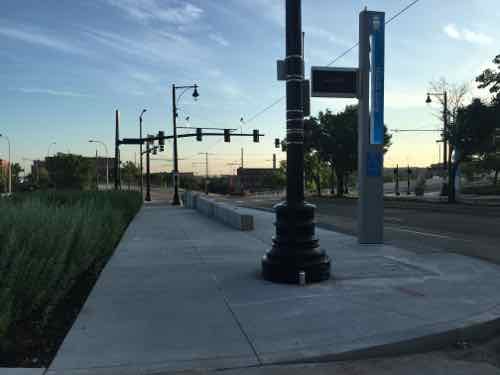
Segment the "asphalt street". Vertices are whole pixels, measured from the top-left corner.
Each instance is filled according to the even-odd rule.
[[[385,203],[384,215],[385,219],[385,243],[390,244],[419,253],[445,251],[458,253],[500,263],[500,206],[478,206],[461,204],[451,205],[439,203],[416,202],[401,200],[390,200]],[[355,236],[357,232],[357,199],[321,198],[311,197],[307,200],[317,206],[316,219],[319,226]],[[278,195],[258,195],[243,197],[218,197],[218,199],[227,200],[237,205],[251,208],[272,209],[272,206],[282,200]]]

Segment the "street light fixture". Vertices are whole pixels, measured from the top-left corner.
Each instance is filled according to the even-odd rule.
[[[174,168],[173,172],[174,190],[174,195],[172,205],[180,205],[179,192],[179,183],[178,172],[179,174],[178,165],[178,160],[177,137],[177,123],[176,123],[178,115],[177,108],[177,103],[188,89],[193,89],[192,97],[196,101],[199,96],[198,89],[198,85],[177,86],[174,84],[172,84],[172,103],[173,125],[173,150]],[[176,90],[183,90],[177,98]]]
[[[109,189],[109,156],[108,149],[105,143],[97,140],[90,139],[89,142],[90,143],[95,143],[99,144],[103,146],[106,154],[106,189]],[[97,159],[96,162],[97,164]]]
[[[5,136],[7,135],[0,134],[0,138],[2,137],[6,139],[8,143],[8,154],[9,160],[8,165],[8,169],[9,177],[8,175],[9,189],[9,195],[12,194],[12,169],[11,150],[11,143],[9,137]]]

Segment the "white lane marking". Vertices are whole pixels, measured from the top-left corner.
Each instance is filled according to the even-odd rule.
[[[434,237],[436,238],[449,239],[458,240],[458,238],[455,238],[450,236],[435,234],[433,233],[423,232],[412,230],[399,228],[391,227],[387,227],[386,225],[386,229],[392,230],[394,231],[398,231],[416,234],[424,236]]]

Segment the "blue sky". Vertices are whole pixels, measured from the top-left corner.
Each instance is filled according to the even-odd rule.
[[[171,134],[171,84],[199,84],[200,98],[196,103],[186,94],[180,104],[180,118],[190,117],[189,126],[240,127],[240,116],[248,119],[284,94],[285,84],[276,80],[276,60],[284,56],[284,0],[93,0],[89,1],[31,0],[2,0],[0,7],[0,101],[0,132],[8,135],[12,141],[15,161],[45,157],[50,142],[56,142],[51,152],[72,152],[90,155],[95,154],[95,145],[86,142],[90,137],[104,141],[112,152],[114,111],[117,107],[121,113],[121,134],[126,137],[138,136],[138,116],[142,108],[149,109],[144,118],[145,133],[155,133],[161,129]],[[386,28],[386,122],[390,128],[438,128],[439,122],[433,115],[434,108],[423,103],[430,81],[444,76],[450,82],[471,82],[471,96],[486,95],[474,89],[473,80],[498,53],[500,8],[495,0],[422,0]],[[306,65],[325,65],[357,41],[358,12],[366,6],[371,10],[385,11],[388,18],[408,4],[409,0],[334,1],[329,0],[303,0],[303,26],[306,33]],[[182,171],[204,172],[203,157],[197,152],[211,152],[210,173],[229,173],[234,167],[227,165],[239,159],[240,148],[244,146],[247,166],[271,166],[274,137],[283,137],[285,131],[284,102],[244,126],[249,130],[257,127],[268,136],[259,144],[253,144],[250,139],[235,139],[229,144],[207,137],[202,144],[190,139],[180,142]],[[394,144],[386,159],[386,165],[401,164],[425,165],[438,160],[438,149],[435,134],[411,133],[394,135]],[[352,101],[312,98],[313,113],[328,108],[336,112]],[[337,66],[357,66],[357,49],[338,61]],[[123,148],[124,159],[134,160],[135,147]],[[168,161],[155,161],[155,169],[172,169]],[[6,158],[7,146],[0,139],[0,157]],[[171,159],[170,146],[159,158]],[[278,160],[285,157],[278,151]]]

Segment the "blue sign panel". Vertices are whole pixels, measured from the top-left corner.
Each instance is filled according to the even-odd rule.
[[[383,144],[384,140],[384,91],[385,49],[385,13],[381,12],[368,12],[369,16],[370,36],[371,78],[371,91],[370,144]]]
[[[383,157],[381,152],[368,152],[367,155],[367,169],[366,173],[368,177],[381,177],[382,175],[383,163]]]

